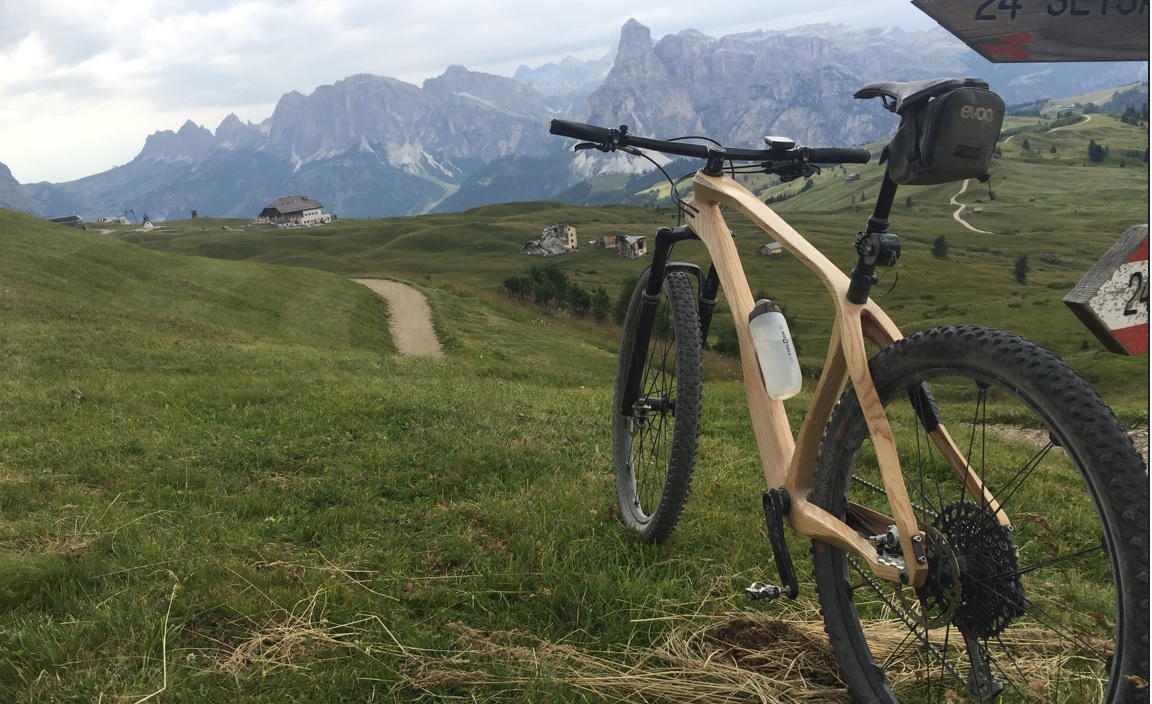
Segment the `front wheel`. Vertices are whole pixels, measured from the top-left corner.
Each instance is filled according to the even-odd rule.
[[[879,580],[856,557],[818,541],[813,544],[815,577],[826,627],[843,676],[856,701],[868,703],[982,701],[1087,703],[1148,702],[1148,481],[1144,462],[1111,412],[1085,382],[1050,353],[1011,334],[971,325],[924,330],[881,351],[869,365],[892,427],[908,493],[924,534],[929,577],[919,590]],[[867,427],[852,388],[848,390],[830,421],[818,459],[812,500],[862,533],[880,536],[890,527],[871,525],[857,505],[891,516]],[[1012,523],[1007,528],[982,500],[973,500],[926,433],[938,417]]]
[[[643,273],[632,295],[622,335],[613,409],[613,454],[616,485],[621,521],[636,530],[644,542],[661,543],[670,536],[682,513],[689,491],[694,465],[702,395],[702,353],[698,316],[690,278],[680,270],[667,272],[658,301],[645,302],[650,270]],[[628,399],[628,370],[633,359],[642,359],[636,393]],[[637,350],[639,332],[650,322],[652,332],[646,349]]]

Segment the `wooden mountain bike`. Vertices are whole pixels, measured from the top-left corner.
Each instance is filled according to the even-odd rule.
[[[702,353],[721,286],[736,327],[752,424],[767,488],[761,500],[781,585],[755,583],[744,592],[751,599],[796,598],[799,589],[783,526],[811,538],[814,577],[827,632],[848,689],[857,702],[952,701],[959,695],[976,701],[1127,702],[1148,700],[1148,482],[1145,464],[1111,411],[1083,379],[1046,350],[1008,332],[969,324],[926,329],[906,337],[869,296],[878,268],[896,263],[900,239],[887,231],[897,186],[887,171],[867,227],[856,235],[857,265],[846,275],[783,219],[735,180],[737,173],[754,171],[789,178],[808,177],[822,164],[867,162],[867,150],[801,148],[788,140],[766,137],[766,149],[738,149],[633,136],[624,125],[613,129],[554,119],[551,133],[580,140],[575,148],[643,154],[645,149],[705,162],[692,179],[693,197],[680,202],[687,225],[657,231],[651,261],[633,292],[622,335],[612,416],[614,467],[621,517],[644,541],[658,543],[669,538],[685,506],[694,469],[702,398]],[[782,403],[766,394],[748,321],[754,300],[721,207],[734,208],[775,239],[821,280],[836,306],[827,358],[798,435],[793,436]],[[670,258],[675,244],[702,241],[712,264],[707,269]],[[881,350],[869,360],[867,342]]]

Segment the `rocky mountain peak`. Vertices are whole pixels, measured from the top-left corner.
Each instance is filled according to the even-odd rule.
[[[147,138],[143,149],[136,160],[169,162],[176,161],[193,162],[201,160],[216,148],[216,140],[211,131],[188,120],[176,132],[165,130],[155,132]]]
[[[625,81],[635,78],[645,78],[657,80],[666,77],[665,66],[657,58],[653,51],[653,45],[650,29],[633,19],[629,19],[622,29],[614,66],[608,77],[608,81]]]
[[[535,89],[524,83],[510,78],[479,72],[470,71],[462,66],[452,65],[441,76],[425,80],[423,84],[424,93],[431,98],[444,98],[452,96],[463,96],[509,104],[524,100],[532,100],[536,94]]]
[[[659,138],[704,133],[730,146],[757,146],[765,134],[783,135],[812,146],[855,146],[891,134],[897,121],[874,101],[852,100],[852,93],[868,81],[980,75],[1011,104],[1044,97],[1078,94],[1147,79],[1147,63],[1075,65],[992,65],[943,30],[921,32],[829,26],[751,32],[713,38],[691,29],[654,40],[649,29],[632,18],[622,25],[617,46],[600,61],[564,60],[535,69],[522,67],[512,79],[453,66],[419,86],[393,78],[360,73],[310,91],[285,93],[270,117],[256,125],[229,114],[214,133],[189,121],[176,130],[155,132],[132,164],[66,184],[20,185],[0,172],[1,203],[10,207],[19,194],[34,200],[42,212],[99,216],[131,206],[159,218],[196,209],[202,214],[249,216],[284,193],[307,193],[346,217],[394,215],[463,208],[507,200],[550,199],[564,192],[579,176],[648,168],[643,160],[582,152],[576,159],[558,153],[568,144],[547,134],[547,119],[557,117],[604,125],[628,124],[635,134]]]
[[[619,50],[625,57],[635,54],[647,53],[652,47],[651,33],[650,29],[631,17],[621,28]]]
[[[19,183],[15,178],[7,165],[0,163],[0,206],[37,215],[42,214],[38,205],[24,193]]]
[[[569,56],[556,63],[549,63],[534,69],[522,64],[517,70],[514,76],[514,80],[534,87],[540,94],[548,97],[577,98],[581,100],[602,83],[613,65],[614,50],[598,60],[584,61]]]
[[[242,122],[234,113],[230,113],[220,124],[216,129],[215,136],[218,147],[225,149],[236,149],[248,146],[257,146],[263,134],[260,126]]]

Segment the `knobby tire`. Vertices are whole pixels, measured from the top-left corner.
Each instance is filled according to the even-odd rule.
[[[651,270],[642,275],[633,292],[623,330],[613,408],[613,451],[616,486],[621,521],[636,530],[643,542],[662,543],[671,535],[681,516],[689,493],[695,460],[702,394],[702,373],[700,329],[695,298],[690,279],[685,273],[673,270],[666,273],[658,306],[655,311],[651,339],[645,351],[639,402],[634,404],[629,415],[621,412],[627,371],[636,344],[637,328],[644,310],[642,304]]]

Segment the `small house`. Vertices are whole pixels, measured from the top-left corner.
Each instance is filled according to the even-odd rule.
[[[646,237],[642,236],[626,236],[617,238],[617,248],[619,256],[629,259],[635,259],[647,255],[646,244]]]
[[[759,254],[766,256],[773,256],[781,254],[784,250],[781,244],[777,242],[764,244],[759,250]]]
[[[307,226],[331,222],[333,218],[330,213],[323,213],[323,205],[315,200],[301,195],[282,197],[265,207],[258,216],[257,221],[276,225],[300,225]]]
[[[859,174],[855,173],[850,173],[845,176],[846,182],[854,182],[860,180]]]

